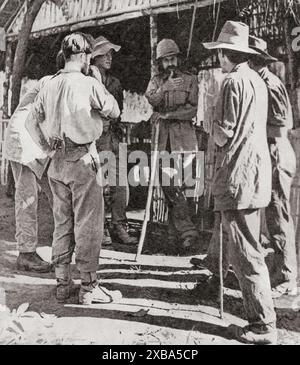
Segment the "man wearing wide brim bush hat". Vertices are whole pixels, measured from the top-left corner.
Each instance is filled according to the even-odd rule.
[[[110,173],[108,177],[109,193],[104,196],[110,196],[109,202],[107,206],[111,212],[111,226],[106,220],[105,229],[105,233],[102,245],[108,246],[112,244],[112,241],[127,245],[137,245],[137,239],[129,235],[128,228],[126,210],[129,191],[126,171],[127,167],[125,163],[127,160],[126,152],[124,148],[124,143],[122,143],[123,135],[120,118],[115,119],[107,118],[103,124],[103,133],[97,144],[98,149],[103,152],[114,153],[116,157],[114,161],[110,159],[109,167]],[[112,74],[111,71],[114,53],[120,51],[121,46],[114,44],[103,36],[96,38],[93,44],[93,49],[92,56],[94,64],[100,72],[102,81],[107,90],[114,96],[118,103],[120,110],[123,111],[123,88],[119,79]]]
[[[266,41],[260,38],[253,36],[249,36],[249,44],[250,48],[257,52],[257,53],[256,57],[269,63],[277,62],[279,60],[275,57],[271,56],[268,52],[268,46]]]
[[[116,45],[111,42],[106,38],[103,36],[101,36],[96,39],[95,39],[93,43],[93,47],[92,58],[94,58],[98,56],[102,56],[106,54],[111,50],[114,50],[115,52],[119,52],[122,46]]]
[[[270,242],[274,251],[274,257],[270,271],[273,286],[272,294],[274,299],[285,294],[290,295],[292,294],[297,295],[297,265],[295,241],[295,232],[293,220],[291,215],[290,200],[290,194],[292,182],[296,171],[296,156],[288,137],[288,131],[293,128],[293,115],[288,93],[284,85],[280,79],[268,69],[267,65],[278,60],[269,54],[267,48],[267,43],[262,39],[256,37],[250,36],[249,41],[252,48],[256,50],[259,54],[251,57],[250,63],[250,67],[257,71],[266,84],[269,94],[269,108],[267,126],[268,141],[272,165],[272,198],[270,204],[265,210],[266,222],[270,238]]]
[[[242,342],[264,344],[277,343],[276,318],[271,293],[271,288],[268,271],[260,242],[260,209],[268,206],[271,196],[271,164],[267,141],[266,128],[268,109],[268,94],[266,86],[258,74],[249,67],[248,62],[250,55],[259,53],[249,47],[249,27],[241,22],[227,21],[223,27],[217,41],[203,44],[208,49],[219,50],[218,55],[222,71],[227,74],[224,81],[219,95],[213,127],[213,138],[217,148],[214,179],[212,190],[214,198],[214,208],[221,216],[223,228],[228,236],[228,240],[225,245],[228,256],[241,288],[245,309],[249,325],[243,328],[232,326],[232,332],[235,337]],[[218,275],[218,271],[212,268],[213,274]]]
[[[203,43],[204,47],[210,50],[219,49],[227,49],[229,50],[247,54],[258,54],[257,51],[249,47],[249,28],[245,23],[231,21],[227,21],[223,27],[221,32],[216,42]]]

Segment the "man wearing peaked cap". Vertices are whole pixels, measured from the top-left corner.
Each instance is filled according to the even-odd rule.
[[[268,206],[271,196],[271,164],[267,142],[266,127],[268,111],[268,95],[266,85],[256,72],[250,69],[247,62],[251,54],[257,54],[257,51],[249,47],[249,27],[241,22],[227,21],[222,30],[216,42],[203,44],[207,49],[218,50],[218,55],[222,71],[227,74],[222,86],[220,93],[213,125],[213,137],[217,148],[217,152],[213,188],[213,192],[215,203],[215,209],[221,216],[223,227],[228,237],[226,244],[226,250],[231,264],[239,282],[243,297],[244,305],[249,325],[244,328],[231,326],[233,334],[242,342],[268,344],[277,342],[276,319],[271,293],[271,289],[268,271],[260,242],[260,209]],[[214,274],[218,275],[217,264],[214,268],[209,267]]]
[[[111,204],[112,225],[109,227],[106,226],[103,244],[107,245],[111,244],[111,238],[116,241],[122,244],[131,245],[137,244],[137,240],[129,235],[127,228],[126,208],[128,199],[127,195],[129,191],[126,170],[127,166],[120,165],[120,161],[127,161],[126,152],[123,150],[124,144],[119,145],[122,141],[122,128],[120,124],[120,118],[114,119],[110,117],[105,120],[103,133],[98,143],[98,148],[102,153],[111,152],[115,154],[116,158],[115,163],[109,166],[109,170],[108,182],[110,186],[111,198]],[[114,44],[104,37],[100,36],[94,42],[92,55],[93,63],[100,70],[102,81],[107,90],[114,96],[118,103],[121,112],[123,108],[123,89],[119,79],[111,74],[111,70],[114,52],[118,52],[122,47]],[[115,181],[110,181],[110,174],[112,174]],[[122,153],[124,158],[120,158]]]
[[[266,222],[270,237],[271,244],[275,251],[273,264],[270,270],[271,279],[273,279],[274,287],[272,291],[273,298],[279,297],[285,294],[297,294],[297,265],[295,241],[295,231],[290,206],[290,194],[292,182],[296,169],[296,158],[295,153],[288,138],[288,131],[293,128],[293,119],[292,108],[287,91],[281,80],[268,69],[268,65],[278,60],[267,52],[267,44],[264,40],[250,35],[250,47],[260,54],[251,56],[250,66],[261,76],[267,86],[269,94],[269,105],[267,127],[268,142],[272,164],[272,198],[270,204],[265,210]]]

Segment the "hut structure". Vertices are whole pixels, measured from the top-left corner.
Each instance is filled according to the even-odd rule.
[[[229,19],[241,19],[241,12],[255,35],[265,38],[268,42],[272,53],[279,57],[281,62],[274,65],[274,70],[286,83],[291,90],[293,77],[288,53],[286,28],[283,20],[286,13],[282,0],[266,1],[262,0],[96,0],[63,0],[55,2],[47,1],[43,4],[32,28],[24,75],[25,79],[34,80],[55,72],[55,58],[63,38],[68,32],[81,31],[95,36],[104,35],[123,47],[115,57],[113,73],[120,78],[129,101],[125,108],[127,112],[124,122],[139,121],[138,115],[133,115],[134,103],[140,105],[144,103],[143,95],[150,77],[155,71],[155,51],[158,40],[167,37],[175,39],[183,52],[187,68],[199,76],[200,89],[208,91],[199,95],[199,110],[197,123],[202,133],[199,144],[205,153],[205,174],[201,170],[202,178],[199,189],[205,197],[203,206],[209,209],[211,202],[209,188],[212,176],[213,152],[211,143],[202,138],[205,132],[209,132],[215,97],[210,97],[217,92],[220,85],[221,78],[215,56],[211,57],[200,43],[215,39],[225,21]],[[10,83],[15,49],[22,22],[27,9],[25,0],[0,0],[0,26],[6,29],[6,52],[0,55],[5,57],[4,62],[3,118],[1,123],[0,134],[2,142],[6,125],[10,114]],[[293,192],[293,212],[296,224],[298,238],[300,238],[300,207],[299,180],[296,177]],[[156,191],[157,199],[154,204],[161,207],[162,211],[155,211],[157,221],[164,221],[166,217],[164,207],[157,202],[161,198],[160,192]],[[7,164],[1,157],[1,182],[5,183]],[[299,126],[298,99],[292,99],[295,113],[295,123]],[[293,137],[295,148],[300,145],[297,132]],[[128,128],[128,142],[134,142],[130,137],[130,128]],[[140,113],[141,121],[145,119]],[[145,116],[149,112],[145,109]]]

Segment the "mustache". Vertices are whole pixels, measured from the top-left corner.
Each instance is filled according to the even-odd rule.
[[[177,69],[177,67],[175,66],[168,66],[167,69],[169,71],[173,71]]]

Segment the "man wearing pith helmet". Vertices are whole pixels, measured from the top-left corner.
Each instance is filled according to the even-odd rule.
[[[272,291],[273,299],[286,294],[297,294],[297,265],[295,241],[295,231],[290,206],[290,194],[293,178],[296,171],[296,158],[295,153],[288,138],[288,131],[293,128],[293,118],[292,109],[287,90],[281,80],[269,70],[268,65],[278,60],[268,53],[267,44],[264,40],[250,35],[250,47],[260,54],[251,56],[250,67],[257,71],[266,84],[268,89],[269,97],[269,104],[267,128],[268,143],[272,162],[272,196],[270,204],[265,210],[266,223],[270,236],[271,244],[275,251],[273,264],[270,269],[270,273],[274,286]]]
[[[165,151],[172,154],[177,162],[184,156],[183,160],[186,164],[187,172],[190,163],[190,171],[192,171],[193,158],[198,146],[195,130],[192,120],[197,115],[198,91],[198,86],[197,77],[191,74],[181,71],[179,55],[180,51],[178,46],[173,39],[163,39],[158,43],[156,54],[158,66],[158,74],[153,77],[150,81],[146,92],[146,96],[154,109],[154,113],[152,120],[158,123],[160,130],[159,135],[158,150],[161,152]],[[184,176],[182,166],[176,168],[176,161],[175,163],[175,175],[169,174],[170,177],[165,179],[168,173],[167,169],[162,166],[162,176],[161,180],[162,186],[169,208],[169,222],[168,227],[170,251],[173,245],[177,253],[185,253],[196,244],[198,236],[198,232],[191,218],[191,208],[189,203],[192,201],[192,197],[194,187],[191,182],[187,180],[193,176]],[[183,176],[185,177],[177,180],[177,176]]]
[[[103,244],[106,245],[111,244],[110,235],[112,239],[117,241],[122,244],[131,245],[137,244],[137,240],[133,237],[129,236],[127,229],[127,225],[126,208],[128,199],[127,194],[129,192],[126,174],[127,166],[123,166],[120,161],[127,162],[127,157],[125,149],[119,147],[122,140],[122,129],[120,123],[120,118],[107,118],[104,122],[104,126],[103,133],[97,145],[100,151],[114,152],[116,160],[114,165],[114,161],[110,161],[110,172],[108,178],[112,197],[111,206],[112,224],[109,228],[105,230],[105,234]],[[118,103],[121,112],[123,108],[123,89],[119,79],[111,74],[111,70],[114,52],[119,52],[121,47],[110,42],[107,38],[100,36],[94,42],[92,57],[93,64],[100,70],[102,81],[108,91],[114,96]],[[110,179],[111,174],[114,174],[113,179]],[[122,152],[124,155],[120,159]],[[120,146],[124,147],[124,143]]]
[[[250,343],[273,344],[277,342],[276,316],[272,299],[269,275],[260,241],[260,209],[268,206],[271,198],[271,164],[267,140],[266,129],[268,110],[268,94],[266,85],[256,72],[251,69],[248,64],[250,56],[258,52],[249,47],[249,27],[242,23],[227,20],[216,42],[204,43],[205,48],[212,50],[217,50],[222,71],[227,74],[221,88],[213,125],[213,136],[217,149],[216,163],[213,187],[213,192],[215,203],[215,211],[220,213],[223,226],[228,236],[226,247],[229,259],[240,285],[247,317],[249,325],[243,328],[231,326],[232,332],[240,341]],[[218,271],[212,271],[217,276]]]

